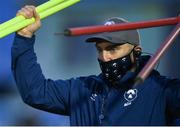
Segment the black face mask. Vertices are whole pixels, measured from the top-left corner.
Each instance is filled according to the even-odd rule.
[[[123,57],[113,60],[106,62],[104,62],[98,59],[102,73],[105,78],[106,79],[111,83],[113,83],[121,80],[122,78],[126,73],[128,71],[132,68],[133,64],[131,60],[130,55],[131,54],[133,50],[129,53],[129,54]]]

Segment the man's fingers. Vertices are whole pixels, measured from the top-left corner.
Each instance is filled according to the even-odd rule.
[[[30,5],[26,5],[25,8],[32,8],[34,11],[35,7],[35,6]]]
[[[27,18],[25,13],[21,10],[20,9],[16,15],[17,16],[21,15],[25,17],[26,18]]]
[[[18,11],[17,16],[20,15],[22,15],[26,18],[32,18],[34,16],[34,12],[35,8],[34,6],[26,6],[24,7],[20,10]]]
[[[33,11],[27,8],[22,8],[22,10],[25,14],[27,19],[28,18],[32,18],[33,16]]]
[[[33,17],[33,13],[24,8],[22,8],[22,9],[18,11],[17,16],[19,15],[23,15],[25,18],[32,18]]]
[[[38,26],[39,28],[41,25],[40,16],[39,15],[35,9],[33,11],[36,22],[36,23]]]
[[[30,6],[28,5],[22,8],[22,9],[18,11],[17,16],[19,15],[23,15],[24,17],[28,19],[34,17],[35,19],[35,23],[32,24],[27,26],[28,27],[25,27],[22,29],[18,31],[18,35],[19,34],[26,37],[32,37],[32,36],[36,30],[37,31],[40,27],[41,25],[40,16],[38,15],[34,6]]]
[[[41,25],[40,16],[39,15],[36,11],[36,10],[35,6],[26,5],[26,6],[21,9],[21,11],[20,9],[16,15],[17,16],[22,15],[26,18],[30,18],[34,17],[37,25],[39,28]]]

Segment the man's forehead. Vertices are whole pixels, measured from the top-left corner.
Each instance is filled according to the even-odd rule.
[[[100,41],[102,42],[97,42],[95,43],[96,47],[98,47],[102,45],[103,45],[106,46],[104,45],[109,46],[118,46],[126,44],[127,43],[114,43],[107,41]]]
[[[117,46],[117,47],[122,48],[131,48],[135,46],[129,43],[116,43],[106,42],[102,42],[100,43],[96,43],[96,48],[101,49],[109,48],[113,48]]]

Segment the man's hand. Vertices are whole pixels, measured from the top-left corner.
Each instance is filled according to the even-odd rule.
[[[41,24],[40,17],[36,11],[34,6],[28,6],[28,5],[24,7],[20,10],[18,12],[16,15],[19,16],[17,15],[22,15],[26,18],[28,19],[34,17],[35,19],[35,23],[32,24],[18,31],[17,33],[22,36],[30,38],[33,36],[34,32],[38,30],[41,26]]]

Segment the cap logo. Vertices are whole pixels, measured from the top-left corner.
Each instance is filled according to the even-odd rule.
[[[106,26],[113,25],[116,23],[113,21],[107,21],[104,25]]]

